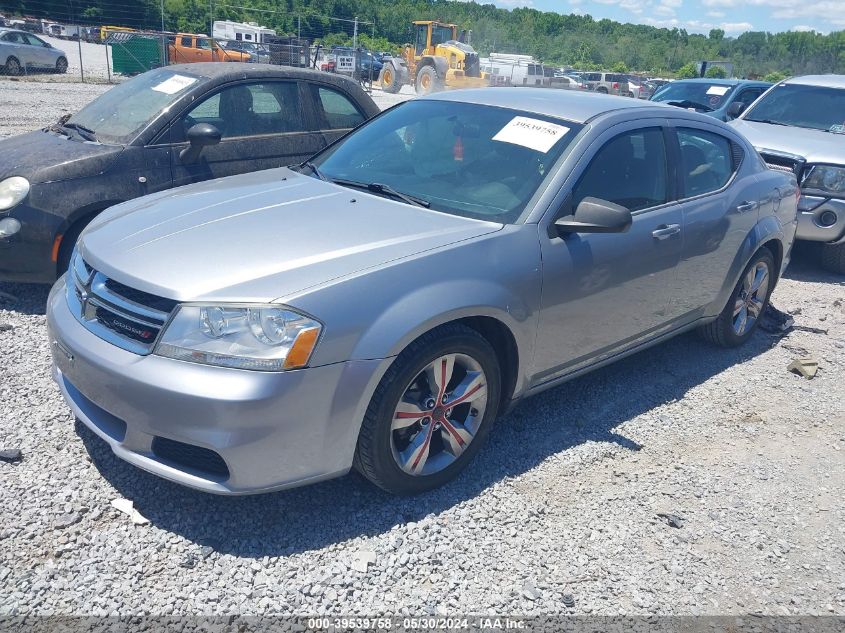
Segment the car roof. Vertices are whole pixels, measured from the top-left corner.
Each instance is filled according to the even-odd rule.
[[[644,109],[659,110],[659,116],[666,116],[678,109],[664,104],[618,96],[604,95],[600,93],[524,87],[498,87],[450,91],[427,96],[426,99],[442,101],[461,102],[502,107],[583,123],[605,113],[627,109]]]
[[[808,85],[826,87],[841,88],[845,88],[845,75],[829,74],[823,75],[809,75],[793,77],[784,81],[784,84]]]
[[[676,84],[685,83],[705,83],[709,85],[724,85],[726,86],[749,85],[771,86],[771,82],[767,82],[759,80],[736,79],[718,78],[692,78],[688,79],[676,80],[670,83]]]

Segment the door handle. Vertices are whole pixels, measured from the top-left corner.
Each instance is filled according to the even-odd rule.
[[[743,202],[736,207],[736,209],[739,213],[743,213],[754,210],[757,206],[757,203],[753,202]]]
[[[677,234],[681,232],[681,226],[678,224],[673,224],[669,225],[664,225],[652,231],[652,236],[659,240],[663,240]]]

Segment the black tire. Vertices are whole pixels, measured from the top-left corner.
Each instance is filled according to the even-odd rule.
[[[764,263],[768,266],[769,281],[764,301],[760,310],[760,316],[766,309],[777,278],[773,256],[767,248],[761,248],[753,257],[742,273],[723,310],[715,320],[699,328],[698,332],[706,340],[716,345],[727,348],[738,347],[751,338],[759,323],[759,316],[742,335],[737,334],[733,327],[734,309],[738,298],[743,287],[743,281],[750,271],[760,263]]]
[[[19,61],[14,57],[9,57],[6,62],[5,67],[4,65],[5,74],[12,76],[19,76],[22,72],[22,68]]]
[[[383,91],[392,94],[397,94],[401,89],[401,85],[399,77],[400,74],[392,64],[385,64],[380,75],[379,82]]]
[[[441,91],[443,87],[442,79],[438,75],[436,70],[433,66],[428,65],[421,67],[417,74],[415,84],[416,95],[427,95],[432,93]]]
[[[91,215],[78,221],[74,224],[64,233],[59,249],[57,260],[57,277],[59,277],[68,270],[72,253],[80,235],[85,228],[95,216]]]
[[[845,243],[840,244],[827,244],[823,245],[821,253],[821,264],[823,268],[831,272],[841,274],[845,274]]]
[[[367,409],[359,435],[353,466],[365,477],[380,488],[397,495],[413,495],[441,486],[456,477],[479,451],[497,416],[501,390],[500,370],[496,354],[489,342],[476,331],[460,324],[448,324],[433,330],[414,341],[397,357],[380,382]],[[471,357],[481,366],[487,379],[487,403],[480,425],[473,439],[464,451],[448,466],[429,475],[412,475],[401,469],[394,458],[391,443],[391,426],[394,412],[408,385],[432,362],[441,356],[453,353],[464,354]]]
[[[604,94],[608,94],[608,89],[604,87],[598,87],[596,90],[596,92]]]
[[[66,74],[68,67],[68,63],[67,58],[61,57],[57,61],[55,71],[58,74]]]

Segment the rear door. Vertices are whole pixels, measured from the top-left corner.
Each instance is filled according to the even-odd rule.
[[[673,293],[670,310],[677,314],[688,314],[692,317],[715,300],[744,241],[757,222],[760,205],[770,204],[772,192],[767,191],[752,172],[741,168],[743,161],[753,159],[745,156],[742,147],[734,143],[715,126],[687,121],[672,121],[677,142],[679,189],[685,234],[683,258],[678,267],[678,283]]]
[[[266,80],[228,84],[215,90],[173,123],[170,129],[172,171],[174,186],[237,174],[285,166],[300,163],[321,149],[325,145],[320,132],[314,131],[305,114],[299,82]],[[221,131],[221,143],[204,148],[197,162],[187,164],[180,159],[181,150],[187,147],[186,132],[193,124],[210,123]]]
[[[25,42],[23,34],[18,32],[11,32],[4,34],[1,41],[2,45],[0,52],[3,56],[0,62],[5,65],[9,57],[16,57],[20,63],[21,67],[32,66],[32,61],[28,53],[28,47]]]
[[[307,84],[316,124],[326,144],[329,144],[340,138],[368,119],[351,96],[339,89],[318,84]]]

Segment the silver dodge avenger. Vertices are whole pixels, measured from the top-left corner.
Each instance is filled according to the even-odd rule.
[[[616,97],[527,89],[485,89],[453,92],[407,102],[382,114],[297,168],[268,170],[184,187],[117,205],[95,219],[80,238],[69,272],[50,292],[48,315],[55,379],[75,415],[126,461],[161,476],[208,492],[232,494],[267,491],[340,476],[355,467],[375,484],[395,493],[415,493],[443,484],[457,475],[480,449],[497,416],[520,399],[695,327],[716,344],[735,347],[749,339],[788,259],[795,232],[798,191],[794,174],[769,170],[746,139],[722,123],[694,112]]]

